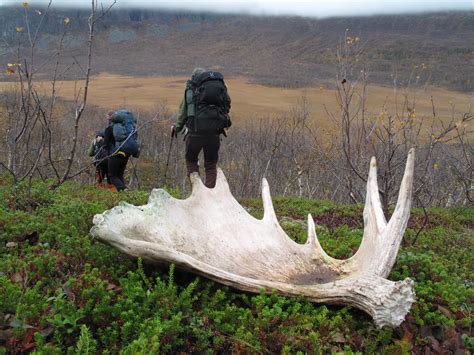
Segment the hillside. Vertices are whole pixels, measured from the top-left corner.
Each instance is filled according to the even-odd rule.
[[[296,87],[320,84],[334,78],[337,70],[337,50],[341,39],[346,35],[358,39],[365,49],[358,61],[368,68],[370,82],[391,86],[396,79],[398,85],[421,85],[428,84],[469,92],[474,90],[474,43],[467,39],[474,38],[474,12],[464,13],[445,13],[410,16],[386,16],[325,19],[321,20],[295,17],[266,17],[159,12],[134,10],[113,10],[100,25],[96,39],[94,62],[94,73],[106,72],[136,76],[163,75],[186,75],[196,66],[204,66],[222,70],[228,75],[249,77],[261,84]],[[37,46],[39,56],[43,59],[50,56],[64,28],[61,20],[67,15],[71,20],[66,37],[65,65],[71,65],[72,56],[82,63],[85,57],[87,11],[81,10],[56,10],[49,14]],[[15,32],[15,27],[24,26],[20,8],[0,8],[0,31],[3,40],[0,49],[0,64],[14,61],[15,44],[25,34]],[[68,71],[68,76],[72,77],[79,72],[77,65]],[[29,22],[39,21],[34,15],[32,8]]]

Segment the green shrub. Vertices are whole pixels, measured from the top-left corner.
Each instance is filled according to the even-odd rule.
[[[302,297],[290,298],[273,293],[248,294],[170,267],[161,268],[127,258],[112,248],[93,239],[88,235],[93,215],[115,206],[122,199],[135,204],[146,204],[147,194],[143,192],[113,193],[90,186],[68,183],[53,191],[46,182],[34,181],[31,190],[24,183],[14,187],[5,178],[0,187],[0,333],[9,335],[7,340],[0,339],[0,353],[20,353],[34,350],[37,354],[88,353],[286,353],[405,353],[409,351],[422,351],[431,344],[426,334],[436,332],[442,352],[456,352],[448,338],[458,336],[462,341],[462,349],[473,351],[473,339],[471,335],[474,272],[473,237],[470,221],[474,209],[452,210],[429,210],[431,221],[421,233],[416,234],[423,215],[415,211],[403,245],[389,278],[398,281],[410,276],[414,280],[417,299],[404,323],[399,328],[378,330],[368,315],[354,308],[315,304]],[[313,214],[320,243],[331,256],[348,259],[357,250],[363,235],[362,206],[337,206],[328,202],[276,197],[275,210],[287,234],[300,244],[307,239],[307,213]],[[241,202],[257,218],[264,216],[261,201],[248,199]]]

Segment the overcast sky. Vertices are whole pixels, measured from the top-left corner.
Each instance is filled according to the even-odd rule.
[[[173,10],[172,9],[202,11],[212,11],[224,13],[247,13],[261,15],[295,15],[317,17],[346,16],[381,14],[403,14],[439,11],[465,10],[474,11],[474,0],[323,0],[255,0],[251,1],[245,0],[168,0],[161,1],[157,0],[117,0],[118,7],[136,7]],[[91,0],[53,0],[53,6],[76,6],[86,7],[90,6]],[[0,5],[18,4],[22,1],[14,0],[0,0]],[[48,0],[29,0],[30,6],[45,4]],[[104,4],[110,4],[111,0],[98,0]]]

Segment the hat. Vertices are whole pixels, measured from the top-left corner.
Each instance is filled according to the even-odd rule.
[[[192,73],[192,79],[196,78],[199,75],[204,72],[205,72],[205,69],[203,68],[198,67],[194,69]]]

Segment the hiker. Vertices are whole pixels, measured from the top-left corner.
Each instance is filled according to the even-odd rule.
[[[226,135],[224,129],[231,127],[231,122],[228,114],[231,106],[231,101],[222,74],[214,71],[207,71],[201,68],[195,68],[192,73],[191,80],[187,80],[184,95],[179,108],[177,123],[171,127],[172,132],[172,136],[177,138],[177,134],[186,126],[185,138],[186,142],[186,148],[185,157],[188,176],[194,172],[199,173],[198,155],[202,149],[204,154],[205,182],[205,186],[209,188],[215,187],[217,172],[218,154],[220,146],[220,134]]]
[[[139,147],[137,139],[136,120],[131,112],[125,109],[122,109],[115,112],[109,112],[107,116],[109,124],[105,130],[105,143],[109,153],[108,166],[108,170],[110,182],[114,185],[117,191],[122,191],[127,188],[125,183],[124,176],[125,169],[130,156],[138,157],[139,153]]]
[[[105,179],[109,184],[110,182],[108,175],[108,158],[107,160],[108,153],[105,144],[104,136],[105,134],[104,130],[97,130],[95,137],[92,141],[90,146],[88,150],[88,155],[94,158],[94,164],[96,168],[96,181],[99,186],[103,187]]]

